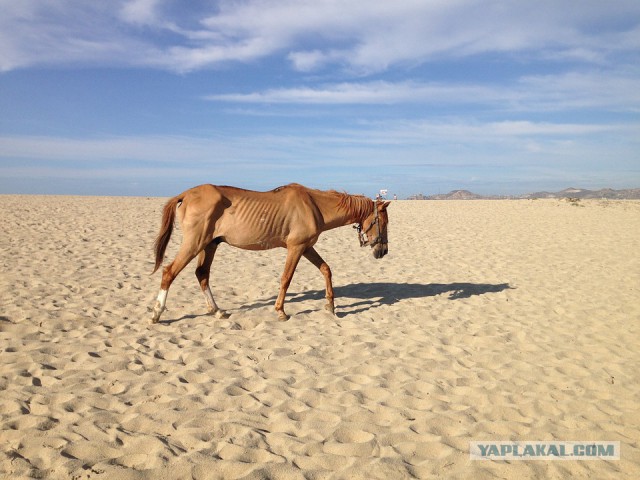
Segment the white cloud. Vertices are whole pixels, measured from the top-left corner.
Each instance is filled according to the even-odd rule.
[[[518,142],[531,140],[550,141],[585,138],[593,139],[600,135],[616,134],[629,138],[640,132],[640,124],[621,125],[611,124],[585,124],[518,121],[492,121],[486,122],[463,120],[439,121],[418,120],[414,121],[382,121],[362,123],[340,130],[328,128],[288,135],[261,135],[238,134],[213,137],[175,136],[114,136],[84,139],[44,136],[0,136],[0,158],[13,161],[20,159],[48,162],[69,162],[89,165],[93,163],[110,162],[117,168],[128,162],[141,162],[156,166],[183,164],[194,166],[226,161],[286,163],[293,158],[300,165],[314,164],[313,158],[303,160],[307,154],[322,156],[325,152],[338,151],[351,147],[378,149],[381,145],[391,146],[395,152],[421,145],[429,147],[435,144],[454,145],[461,142],[478,145],[497,144],[513,140]]]
[[[8,136],[0,136],[0,158],[13,162],[19,159],[53,163],[61,162],[85,165],[100,164],[106,162],[118,169],[132,162],[141,162],[147,165],[163,168],[168,165],[188,165],[192,167],[215,164],[227,164],[235,169],[264,161],[279,163],[295,158],[296,152],[304,151],[310,145],[318,145],[315,137],[264,135],[231,135],[202,137],[188,136],[106,136],[94,138],[74,138],[47,136]],[[296,158],[298,164],[305,163],[302,159]]]
[[[303,72],[310,72],[323,67],[327,64],[342,59],[342,54],[338,51],[323,51],[316,49],[316,50],[292,52],[287,56],[288,59],[296,70]]]
[[[480,99],[481,101],[494,100],[498,92],[488,87],[469,85],[449,85],[434,83],[429,84],[409,81],[396,83],[380,81],[376,82],[328,84],[322,87],[305,87],[282,89],[274,89],[246,94],[225,94],[211,95],[204,98],[209,100],[248,103],[290,103],[323,104],[385,104],[415,102],[454,102],[458,101],[475,103]]]
[[[131,0],[123,4],[121,11],[121,16],[124,21],[139,24],[154,24],[158,22],[157,9],[161,1],[162,0]]]
[[[320,85],[316,87],[300,87],[264,90],[260,92],[206,95],[207,100],[227,102],[265,104],[320,104],[324,105],[391,104],[429,104],[455,106],[460,105],[485,105],[493,111],[530,112],[588,109],[635,112],[640,111],[640,91],[636,73],[612,70],[605,72],[526,76],[509,84],[497,85],[487,85],[467,83],[446,83],[410,81],[393,82],[383,81],[361,82],[346,82]]]
[[[485,121],[465,117],[460,119],[403,121],[395,120],[361,122],[346,128],[293,129],[289,134],[253,134],[239,132],[211,137],[177,136],[115,136],[84,139],[40,136],[0,136],[0,188],[13,192],[12,178],[42,187],[41,192],[51,190],[50,179],[68,180],[81,178],[94,181],[121,179],[159,182],[167,186],[163,193],[206,181],[263,189],[294,180],[314,186],[353,189],[356,176],[370,187],[374,174],[396,179],[398,187],[412,182],[412,188],[423,188],[424,182],[433,182],[439,173],[454,174],[450,188],[460,188],[460,179],[486,172],[482,177],[489,182],[511,178],[511,188],[516,188],[516,183],[530,179],[529,170],[545,168],[557,175],[560,171],[568,172],[566,179],[578,179],[585,175],[608,174],[600,177],[599,186],[634,185],[638,180],[637,156],[640,134],[640,124],[575,123],[520,121],[515,120]]]
[[[517,121],[493,121],[485,122],[465,120],[442,122],[427,120],[415,121],[398,121],[374,122],[349,131],[343,131],[343,142],[375,146],[394,146],[400,150],[417,146],[427,147],[426,151],[439,145],[448,148],[463,144],[475,149],[474,157],[489,146],[495,153],[516,150],[523,152],[530,150],[531,144],[556,146],[565,141],[579,142],[583,144],[596,142],[603,137],[615,135],[628,139],[640,132],[640,124],[627,125],[605,124],[584,124]]]
[[[140,65],[150,57],[158,54],[158,48],[144,38],[126,34],[119,17],[111,4],[100,2],[86,2],[79,0],[22,0],[16,3],[9,0],[0,0],[0,71],[8,71],[18,68],[42,65],[64,65],[73,64],[96,65]]]
[[[420,0],[400,0],[389,2],[323,0],[223,1],[212,4],[186,4],[172,0],[116,0],[112,2],[88,2],[84,0],[0,0],[0,71],[46,63],[134,64],[183,71],[212,67],[227,61],[249,61],[277,54],[289,59],[293,68],[303,71],[322,69],[334,63],[357,72],[366,73],[384,70],[394,65],[412,65],[443,57],[451,58],[486,53],[509,52],[521,55],[603,62],[616,53],[636,54],[640,46],[639,26],[640,4],[637,0],[620,0],[613,6],[598,0],[585,0],[577,7],[571,3],[546,0],[535,2],[508,2],[477,0],[452,0],[445,2],[427,2]]]
[[[557,75],[540,75],[524,77],[519,82],[519,89],[521,93],[519,100],[521,107],[528,110],[550,110],[554,111],[570,109],[593,108],[636,112],[640,111],[640,88],[638,88],[638,72],[609,70],[586,73],[571,72]]]

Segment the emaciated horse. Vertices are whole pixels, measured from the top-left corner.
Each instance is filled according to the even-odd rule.
[[[291,184],[266,192],[257,192],[226,186],[200,185],[184,192],[168,201],[164,207],[161,228],[155,243],[155,273],[162,264],[166,248],[171,236],[176,214],[183,232],[183,240],[175,259],[163,269],[161,287],[153,312],[152,322],[156,324],[165,308],[168,289],[173,281],[192,259],[198,257],[196,274],[210,313],[224,319],[229,315],[218,308],[209,285],[211,265],[218,245],[223,242],[236,247],[249,250],[263,250],[279,247],[287,248],[287,255],[275,308],[281,321],[290,318],[284,311],[285,296],[300,258],[303,256],[319,269],[325,278],[326,286],[327,310],[334,314],[334,296],[330,268],[313,247],[322,232],[349,224],[357,224],[360,246],[371,246],[375,258],[382,258],[388,251],[387,228],[388,220],[387,209],[389,202],[373,201],[363,196],[310,189],[298,184]]]

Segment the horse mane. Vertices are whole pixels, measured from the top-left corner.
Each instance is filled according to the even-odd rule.
[[[346,212],[353,217],[354,221],[360,222],[360,223],[370,215],[374,208],[374,201],[362,195],[351,195],[346,193],[334,191],[333,190],[329,192],[333,194],[338,198],[338,208]]]

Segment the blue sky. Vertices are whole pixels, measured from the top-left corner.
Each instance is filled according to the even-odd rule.
[[[0,193],[49,193],[170,196],[199,183],[229,184],[263,191],[290,182],[372,195],[383,187],[402,198],[414,193],[429,194],[464,188],[480,193],[518,193],[566,188],[640,187],[640,1],[563,1],[421,0],[236,0],[232,1],[110,0],[0,0]]]

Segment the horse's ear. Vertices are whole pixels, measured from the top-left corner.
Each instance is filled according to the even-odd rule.
[[[379,211],[385,211],[387,208],[391,203],[391,201],[387,201],[383,203],[379,206]]]

